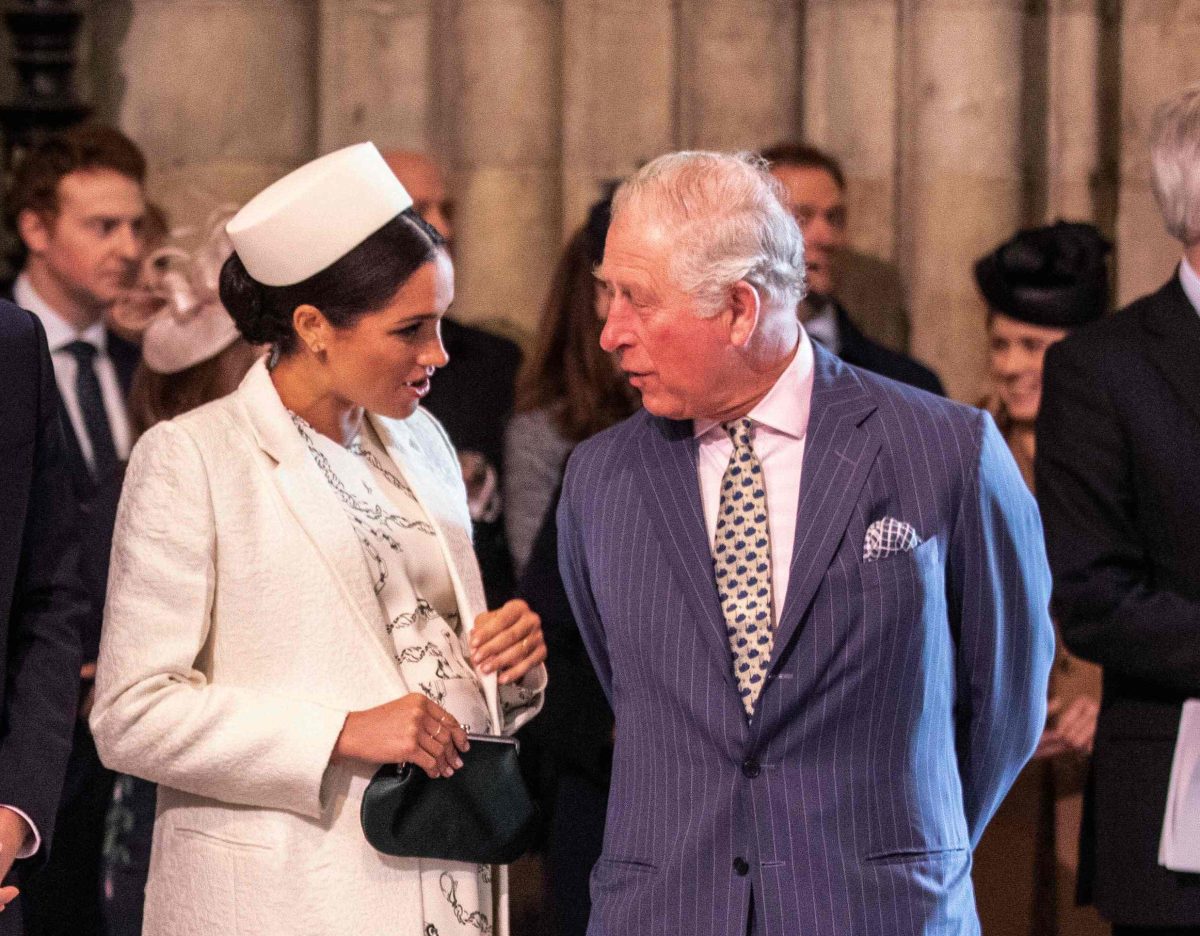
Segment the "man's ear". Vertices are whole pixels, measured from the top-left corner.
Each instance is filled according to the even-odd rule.
[[[757,289],[746,280],[739,280],[729,290],[730,342],[737,347],[745,347],[756,331],[761,313],[761,301]]]
[[[17,217],[17,230],[20,237],[26,247],[31,254],[40,254],[47,251],[52,233],[52,220],[32,209],[24,209]]]

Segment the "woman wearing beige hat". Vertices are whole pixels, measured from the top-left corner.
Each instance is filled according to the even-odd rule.
[[[233,395],[148,430],[131,457],[118,522],[92,726],[106,764],[161,785],[144,921],[148,934],[330,934],[422,936],[506,932],[504,874],[484,865],[383,856],[366,843],[358,818],[362,793],[378,765],[405,761],[438,778],[459,769],[468,733],[509,734],[537,712],[545,684],[541,622],[521,601],[485,612],[459,464],[441,428],[419,405],[437,368],[446,362],[438,325],[453,297],[453,269],[439,236],[411,210],[411,200],[369,143],[312,162],[259,194],[226,226],[236,251],[222,270],[220,296],[247,342],[272,346]]]

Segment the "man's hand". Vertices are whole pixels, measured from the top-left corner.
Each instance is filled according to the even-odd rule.
[[[1098,704],[1088,696],[1080,696],[1066,703],[1059,697],[1050,698],[1048,707],[1047,726],[1040,739],[1033,759],[1052,758],[1070,751],[1083,758],[1091,754],[1099,710]]]
[[[24,845],[29,832],[28,826],[23,818],[11,809],[0,807],[0,881],[7,877],[17,854]],[[0,887],[0,911],[18,895],[17,887]]]

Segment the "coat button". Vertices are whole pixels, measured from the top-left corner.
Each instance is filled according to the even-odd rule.
[[[746,876],[750,870],[748,862],[743,858],[739,856],[733,860],[733,869],[738,876]]]
[[[761,771],[761,767],[758,761],[753,758],[749,758],[742,763],[742,771],[745,777],[752,779],[758,777]]]

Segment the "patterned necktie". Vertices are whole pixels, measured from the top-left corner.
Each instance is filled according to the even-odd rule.
[[[93,454],[93,472],[97,478],[104,478],[118,461],[112,431],[104,404],[102,391],[94,366],[98,352],[94,344],[77,339],[62,347],[76,360],[76,396]]]
[[[770,659],[774,633],[771,564],[765,485],[761,465],[751,446],[752,420],[743,418],[723,425],[733,442],[733,452],[722,480],[713,555],[717,588],[726,622],[737,683],[746,713],[752,716]]]

